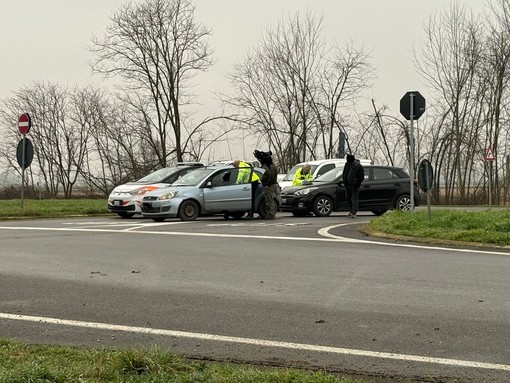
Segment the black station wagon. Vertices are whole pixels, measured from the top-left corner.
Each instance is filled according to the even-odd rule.
[[[290,212],[296,216],[303,216],[313,214],[320,217],[328,216],[334,211],[349,211],[349,205],[345,198],[345,190],[342,179],[343,168],[335,168],[314,180],[312,185],[293,187],[285,187],[281,193],[282,202],[280,210]],[[376,215],[380,215],[389,210],[396,209],[405,211],[411,209],[410,190],[410,177],[402,168],[386,166],[364,165],[365,176],[360,188],[358,211],[370,211]],[[414,194],[415,207],[419,205],[420,200],[418,187],[414,187]]]

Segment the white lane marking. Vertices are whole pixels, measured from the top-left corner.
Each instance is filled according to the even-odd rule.
[[[101,226],[112,227],[127,227],[122,231],[129,231],[147,227],[175,225],[182,224],[186,224],[190,222],[179,221],[175,222],[139,222],[106,222],[92,221],[90,222],[63,222],[62,225],[67,225],[80,226],[80,228],[95,227]]]
[[[0,318],[10,320],[15,320],[76,327],[144,334],[158,335],[170,337],[175,337],[242,344],[290,349],[337,354],[407,361],[447,365],[459,367],[466,367],[510,371],[510,365],[499,364],[453,359],[404,354],[390,353],[337,347],[325,346],[259,339],[208,334],[160,329],[121,325],[60,319],[55,318],[21,315],[16,314],[0,313]]]
[[[131,234],[137,234],[148,235],[146,234],[159,235],[188,236],[195,237],[209,237],[232,238],[270,239],[283,240],[306,241],[337,242],[346,242],[342,239],[326,238],[291,237],[281,236],[253,235],[247,234],[233,234],[211,233],[187,232],[163,232],[146,230],[140,231],[133,230],[128,233]],[[126,230],[103,229],[99,228],[90,229],[84,228],[55,228],[33,227],[0,227],[0,230],[11,230],[18,231],[22,230],[45,231],[81,232],[110,233],[127,233],[129,232]]]
[[[482,254],[501,255],[510,255],[510,252],[501,252],[478,249],[469,249],[451,248],[432,246],[426,246],[397,243],[382,242],[352,239],[333,235],[328,232],[330,229],[350,224],[339,224],[320,229],[318,232],[324,238],[300,237],[279,236],[240,234],[205,233],[193,232],[163,232],[146,230],[138,231],[136,227],[131,230],[124,230],[104,229],[96,228],[92,229],[82,228],[55,228],[33,227],[0,227],[0,230],[13,230],[18,231],[22,230],[47,231],[82,232],[111,233],[123,233],[147,235],[164,235],[179,236],[202,237],[235,238],[256,239],[266,239],[290,241],[332,242],[343,243],[361,243],[373,245],[379,245],[414,248],[425,250],[432,250],[458,252]],[[155,226],[152,224],[148,225],[143,227],[148,227]]]
[[[322,228],[318,230],[318,234],[324,237],[337,240],[342,242],[357,243],[377,245],[391,246],[396,247],[403,247],[427,250],[453,251],[457,252],[472,253],[482,254],[503,255],[510,255],[510,252],[504,252],[494,251],[479,249],[473,249],[451,248],[434,246],[420,245],[401,243],[383,242],[368,240],[346,238],[329,233],[330,230],[338,227],[350,225],[346,223],[343,223]],[[365,222],[359,222],[356,223],[367,223]]]
[[[257,226],[257,227],[280,226],[292,227],[299,226],[308,226],[311,224],[309,223],[291,223],[271,222],[251,223],[240,222],[236,223],[222,223],[208,224],[205,226],[212,227],[226,227],[224,226],[233,227],[253,227]]]

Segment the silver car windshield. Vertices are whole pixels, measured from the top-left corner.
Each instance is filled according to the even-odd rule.
[[[212,169],[202,168],[200,169],[196,169],[188,173],[177,180],[172,186],[196,186],[212,173],[218,169]]]

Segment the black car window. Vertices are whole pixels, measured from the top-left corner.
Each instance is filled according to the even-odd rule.
[[[372,168],[373,176],[373,180],[388,180],[397,178],[401,178],[391,169],[385,168]]]
[[[313,180],[315,181],[313,182],[329,182],[338,181],[337,179],[342,176],[343,170],[343,168],[334,168]]]

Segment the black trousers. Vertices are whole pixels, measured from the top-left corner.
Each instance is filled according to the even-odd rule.
[[[346,186],[345,193],[346,199],[349,203],[350,211],[352,214],[356,214],[358,209],[358,207],[359,187],[353,186]]]
[[[254,213],[255,211],[255,205],[256,195],[257,189],[260,183],[259,181],[252,181],[251,184],[251,212]]]

